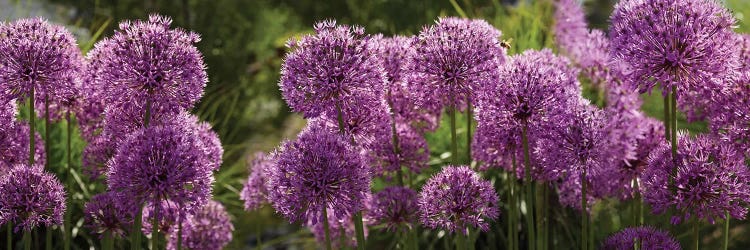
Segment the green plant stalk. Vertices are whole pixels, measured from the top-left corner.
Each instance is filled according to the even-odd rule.
[[[72,174],[72,137],[72,133],[71,114],[70,110],[67,110],[66,115],[67,129],[66,148],[67,172],[66,185],[68,188],[72,188],[71,180],[73,179]],[[70,250],[71,246],[72,237],[71,218],[71,209],[66,209],[64,216],[64,220],[63,224],[64,230],[64,250]],[[68,204],[68,208],[70,208],[72,203],[66,200]]]
[[[470,98],[467,97],[467,110],[466,114],[467,130],[467,144],[466,148],[467,152],[467,165],[471,165],[472,159],[471,149],[472,141],[472,121],[473,117],[472,112],[473,114],[472,106]]]
[[[516,159],[516,154],[512,152],[511,156],[512,160],[512,175],[509,180],[513,188],[511,207],[512,215],[511,213],[512,225],[512,230],[513,234],[511,240],[513,244],[513,249],[519,249],[520,245],[519,240],[518,224],[519,220],[519,215],[518,211],[519,207],[519,197],[518,195],[520,190],[518,188],[516,178],[517,178],[518,166]],[[515,152],[515,150],[512,151]]]
[[[178,221],[178,231],[177,246],[177,250],[181,250],[182,248],[182,226],[183,228],[182,221],[182,215],[180,215],[180,217]],[[258,244],[261,245],[260,238],[259,236],[258,239],[259,241]]]
[[[462,232],[457,232],[455,236],[455,245],[457,250],[469,249],[468,248],[466,237],[464,234],[464,233],[462,228]]]
[[[419,250],[419,240],[418,231],[417,225],[414,225],[412,229],[409,231],[410,235],[410,239],[411,249],[414,250]]]
[[[344,246],[346,246],[346,235],[344,227],[340,226],[339,229],[339,246],[340,248],[344,248]]]
[[[694,222],[693,229],[694,245],[694,249],[697,250],[700,248],[700,240],[699,235],[700,221],[696,218]]]
[[[325,246],[327,250],[331,250],[332,249],[331,242],[330,234],[330,230],[327,212],[327,207],[325,206],[323,206],[323,221],[324,225],[325,241]]]
[[[7,226],[7,250],[12,250],[13,231],[12,230],[13,228],[12,223],[8,222],[6,228]]]
[[[514,203],[513,185],[511,173],[508,173],[507,183],[508,187],[508,201],[509,207],[508,205],[509,214],[507,222],[507,232],[508,244],[507,249],[514,250],[514,243],[513,239],[514,235],[513,230],[515,226],[513,221],[514,213],[515,201]],[[513,164],[513,168],[515,168],[515,164]]]
[[[582,216],[582,229],[581,233],[582,237],[582,250],[588,250],[588,232],[589,234],[588,225],[588,217],[589,215],[586,209],[587,207],[587,183],[586,178],[587,172],[584,167],[581,177],[582,192],[581,197],[582,197],[581,202],[582,208],[581,206]]]
[[[663,97],[663,101],[664,117],[663,122],[664,120],[665,134],[665,139],[670,142],[671,125],[670,120],[672,119],[671,117],[669,96],[668,95]]]
[[[362,219],[362,213],[363,212],[359,211],[354,214],[353,219],[355,226],[355,230],[357,241],[357,248],[360,250],[364,250],[366,245],[364,234],[364,227]],[[339,132],[343,135],[345,134],[343,116],[339,103],[336,104],[337,118],[338,122]],[[356,143],[353,137],[351,137],[352,146],[356,144]],[[327,216],[324,220],[327,221]]]
[[[456,122],[456,111],[455,107],[451,106],[448,109],[450,121],[451,137],[451,149],[452,163],[457,165],[458,163],[459,165],[458,158],[458,152]]]
[[[45,121],[44,126],[45,130],[44,147],[46,153],[45,156],[45,165],[44,169],[48,171],[50,170],[50,162],[51,148],[50,144],[51,140],[50,135],[50,130],[49,105],[49,96],[45,92],[44,103],[44,113]],[[52,233],[53,229],[49,226],[45,232],[45,238],[46,240],[45,249],[50,250],[52,249]],[[68,210],[70,209],[66,209],[66,215]]]
[[[50,227],[48,227],[45,233],[45,249],[47,250],[51,250],[52,248],[52,233],[53,235],[52,228]]]
[[[638,178],[634,179],[635,205],[634,214],[635,221],[634,219],[635,226],[639,226],[643,225],[643,203],[640,192]]]
[[[35,94],[34,87],[32,87],[30,92],[29,99],[29,136],[30,146],[29,144],[30,149],[29,154],[29,167],[33,166],[35,159],[34,160],[35,154],[35,146],[36,148],[35,133],[36,120],[35,113],[35,100],[34,96]]]
[[[31,231],[28,231],[24,230],[23,238],[24,248],[26,250],[30,250],[31,248]]]
[[[727,210],[725,213],[724,233],[723,242],[723,249],[726,250],[728,249],[729,241],[729,236],[730,232],[729,232],[731,216]]]
[[[403,176],[399,157],[401,152],[400,151],[400,144],[397,130],[396,125],[395,117],[392,117],[392,123],[391,121],[393,148],[394,152],[397,157],[396,156],[397,165],[399,166],[397,170],[396,169],[396,174],[397,184],[400,186],[404,186]]]
[[[677,146],[678,148],[677,139],[677,110],[676,106],[677,100],[677,87],[673,85],[671,93],[671,99],[670,103],[671,107],[671,130],[672,128],[671,134],[671,138],[672,153],[673,159],[677,159]]]
[[[526,193],[526,208],[527,213],[526,220],[528,235],[528,249],[537,249],[535,244],[536,242],[534,224],[534,194],[532,187],[533,186],[531,178],[531,165],[529,145],[527,132],[528,128],[528,124],[524,122],[522,130],[522,140],[524,155],[524,180],[524,186]]]
[[[104,237],[103,242],[103,249],[108,250],[113,250],[114,248],[114,237],[112,232],[107,232]]]
[[[133,222],[133,229],[132,227],[130,238],[131,236],[131,249],[134,250],[140,250],[141,248],[141,236],[142,212],[142,208],[139,208]]]

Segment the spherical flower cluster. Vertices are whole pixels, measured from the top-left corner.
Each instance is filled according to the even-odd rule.
[[[484,20],[471,20],[452,17],[444,17],[437,20],[436,24],[423,28],[414,44],[416,53],[408,64],[408,69],[411,74],[409,79],[411,92],[418,94],[418,105],[429,107],[435,105],[442,107],[446,106],[463,109],[467,101],[473,99],[476,91],[486,85],[492,84],[498,79],[497,68],[505,62],[506,51],[500,44],[499,38],[502,33]]]
[[[556,4],[554,33],[557,46],[580,67],[585,75],[596,85],[601,88],[609,84],[613,73],[609,69],[609,63],[610,59],[609,50],[609,42],[605,33],[599,30],[588,30],[582,6],[579,1],[573,0],[558,0]]]
[[[715,79],[722,78],[736,67],[736,56],[737,48],[732,29],[735,21],[730,12],[717,1],[707,0],[686,0],[682,1],[664,0],[633,0],[618,2],[611,17],[610,37],[611,41],[611,54],[615,61],[629,65],[630,71],[626,73],[642,92],[649,91],[659,82],[666,94],[674,86],[680,94],[708,86],[716,86]]]
[[[98,179],[102,174],[106,174],[108,166],[107,165],[108,161],[116,154],[116,142],[110,136],[104,135],[100,135],[93,138],[87,145],[82,154],[82,172],[92,179]]]
[[[430,131],[436,129],[438,124],[438,119],[442,107],[435,105],[427,105],[417,106],[415,94],[409,91],[409,84],[408,79],[409,75],[407,64],[416,53],[415,46],[412,45],[413,37],[394,36],[390,38],[382,38],[378,40],[379,46],[379,55],[382,59],[385,70],[387,74],[387,87],[386,98],[391,109],[394,115],[394,119],[400,122],[409,124],[421,131]]]
[[[419,193],[418,202],[421,223],[427,227],[435,229],[440,228],[467,235],[469,226],[476,227],[484,231],[490,230],[488,220],[495,220],[499,217],[498,197],[491,183],[482,179],[477,173],[465,166],[445,166],[441,172],[430,178]]]
[[[650,204],[654,213],[661,213],[670,208],[674,208],[679,212],[671,219],[674,225],[688,220],[692,217],[713,223],[716,218],[724,218],[727,211],[733,218],[744,219],[747,213],[747,205],[750,200],[750,173],[745,165],[743,156],[730,145],[709,136],[701,135],[693,139],[684,134],[679,134],[677,158],[673,160],[669,144],[663,143],[650,154],[648,166],[642,175],[644,200]]]
[[[100,50],[98,59],[91,62],[102,64],[91,67],[96,70],[94,83],[105,86],[110,103],[134,102],[140,104],[150,103],[159,106],[163,106],[171,110],[184,110],[192,108],[194,104],[203,95],[203,89],[208,81],[202,56],[194,44],[200,41],[199,35],[179,29],[170,29],[172,19],[159,15],[150,15],[148,21],[125,21],[120,23],[119,28],[113,36],[97,44],[95,50]]]
[[[5,123],[0,128],[0,177],[9,172],[15,165],[28,163],[29,155],[29,145],[30,141],[29,134],[29,126],[27,123],[19,121],[10,121],[10,123]],[[34,156],[35,164],[44,165],[46,161],[46,154],[44,147],[36,146]],[[38,142],[42,141],[39,133],[35,133],[35,140]]]
[[[268,198],[269,190],[267,183],[268,170],[273,168],[275,162],[272,155],[268,155],[260,152],[255,154],[254,159],[249,164],[248,169],[250,174],[240,194],[240,199],[244,201],[244,208],[248,211],[254,210],[260,208],[263,204],[268,203]]]
[[[392,136],[392,132],[387,136],[382,135],[377,137],[381,142],[375,143],[373,151],[376,155],[373,164],[373,173],[379,175],[383,175],[401,170],[402,166],[407,168],[413,172],[418,173],[423,169],[428,167],[427,163],[429,160],[429,149],[426,141],[423,136],[407,124],[399,123],[394,125],[397,134]]]
[[[340,219],[361,210],[364,199],[369,194],[371,177],[368,166],[358,149],[349,144],[347,138],[334,132],[318,123],[311,123],[298,137],[295,141],[287,141],[276,152],[276,163],[268,173],[268,185],[275,188],[269,190],[269,199],[277,211],[292,221],[310,221],[314,224],[322,219],[323,209],[336,209],[336,217]]]
[[[537,138],[554,129],[555,124],[563,123],[567,119],[572,106],[580,97],[580,87],[576,79],[577,72],[569,67],[566,59],[555,56],[550,50],[546,49],[541,51],[527,51],[520,55],[515,56],[500,69],[500,80],[495,84],[478,93],[477,110],[475,116],[478,125],[475,143],[473,151],[478,155],[487,154],[480,159],[486,163],[509,161],[512,155],[522,149],[521,135],[525,126],[528,130],[529,141],[532,146]]]
[[[32,18],[30,19],[22,19],[6,24],[0,24],[0,83],[0,99],[5,102],[30,96],[33,89],[38,102],[43,100],[44,95],[49,95],[51,99],[65,99],[64,94],[69,94],[82,68],[83,57],[76,44],[75,37],[63,27],[58,25],[54,25],[41,18]]]
[[[86,226],[90,230],[101,237],[108,234],[117,237],[123,237],[128,230],[129,232],[133,217],[131,213],[119,209],[116,205],[117,200],[121,198],[115,193],[107,192],[95,195],[94,195],[88,203],[86,203],[84,210]]]
[[[18,231],[21,229],[28,232],[40,225],[49,226],[61,224],[66,207],[65,199],[66,194],[61,184],[54,175],[44,172],[42,165],[31,166],[20,164],[13,167],[9,173],[0,178],[0,220],[0,224],[13,223],[15,227],[14,231]]]
[[[306,36],[297,41],[290,40],[287,45],[292,51],[286,55],[282,66],[281,77],[279,84],[284,98],[291,109],[309,118],[316,117],[325,112],[333,112],[337,107],[343,109],[355,105],[350,102],[359,99],[379,99],[383,97],[386,78],[386,74],[382,66],[381,58],[377,56],[377,44],[374,40],[364,38],[364,29],[357,26],[336,25],[336,21],[325,21],[315,24],[315,34]]]
[[[123,141],[108,164],[107,182],[110,191],[122,193],[121,205],[134,211],[147,202],[168,199],[174,202],[187,211],[191,211],[203,205],[209,199],[213,180],[212,169],[202,150],[202,145],[194,134],[186,133],[189,129],[176,125],[153,126],[136,131]]]
[[[681,248],[678,242],[671,236],[667,232],[650,227],[632,227],[630,228],[626,228],[613,235],[606,239],[601,248],[601,249],[624,250],[633,249],[635,244],[639,244],[641,249],[679,250]]]
[[[194,213],[187,217],[182,227],[182,249],[192,249],[219,250],[224,248],[232,239],[232,234],[234,228],[231,222],[230,215],[222,204],[216,201],[210,201]],[[169,235],[167,250],[178,249],[178,244],[179,230],[172,230]]]
[[[368,149],[375,147],[375,144],[382,143],[384,138],[391,138],[391,120],[389,116],[389,109],[385,100],[370,100],[362,98],[363,99],[352,100],[350,105],[343,107],[339,110],[329,111],[317,119],[310,120],[321,120],[312,122],[323,122],[327,124],[326,126],[337,133],[343,133],[348,138],[353,141],[355,145]]]
[[[418,219],[417,194],[414,190],[404,187],[388,187],[383,190],[373,195],[370,204],[371,209],[368,211],[368,215],[374,223],[380,223],[386,225],[388,229],[392,231],[403,230],[413,230],[412,228]]]

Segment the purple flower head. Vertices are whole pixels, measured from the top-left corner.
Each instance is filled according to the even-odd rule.
[[[385,224],[390,231],[405,230],[411,230],[418,219],[417,193],[413,190],[405,187],[388,187],[373,195],[371,201],[370,208],[368,215],[374,223]]]
[[[431,106],[427,105],[418,106],[415,93],[410,92],[409,85],[409,72],[406,64],[416,55],[416,50],[412,43],[413,37],[396,36],[391,38],[382,38],[378,40],[379,46],[379,54],[382,59],[387,76],[386,98],[396,120],[403,121],[417,128],[421,131],[430,131],[436,129],[438,125],[438,118],[442,107],[434,105]]]
[[[429,155],[429,151],[427,143],[423,136],[413,128],[407,124],[397,123],[395,127],[397,134],[395,139],[392,133],[377,135],[379,142],[374,144],[373,150],[375,155],[373,171],[376,175],[385,175],[396,171],[400,171],[403,166],[416,173],[428,167]]]
[[[603,111],[590,104],[585,100],[581,100],[579,104],[574,107],[567,122],[560,124],[562,128],[550,131],[545,137],[539,139],[534,152],[537,156],[548,179],[554,179],[559,176],[566,175],[581,175],[585,171],[589,179],[598,173],[611,162],[608,139],[606,134],[607,122]]]
[[[611,236],[603,243],[601,249],[622,250],[627,250],[632,249],[636,243],[640,243],[640,249],[649,250],[680,250],[681,248],[677,241],[665,231],[660,230],[650,227],[629,227],[631,228],[626,228]]]
[[[316,117],[325,112],[334,112],[336,107],[345,108],[355,105],[350,102],[362,98],[378,99],[383,97],[386,78],[386,74],[382,66],[381,58],[377,56],[377,44],[375,40],[364,37],[364,29],[357,26],[336,25],[336,21],[330,20],[316,23],[315,28],[315,34],[304,36],[299,41],[290,40],[286,45],[292,50],[286,56],[282,65],[281,78],[279,84],[284,98],[293,111],[302,113],[307,118]]]
[[[142,232],[145,234],[152,234],[152,226],[154,221],[154,217],[156,217],[159,232],[168,232],[173,229],[177,228],[177,224],[181,221],[185,213],[178,204],[169,200],[160,200],[158,207],[155,207],[153,202],[150,202],[145,205],[143,209],[142,222]]]
[[[104,85],[109,103],[134,102],[141,104],[150,103],[156,106],[162,106],[170,110],[184,110],[192,108],[194,104],[203,94],[203,89],[208,81],[202,56],[194,44],[201,40],[198,34],[180,29],[169,29],[172,21],[169,17],[151,14],[148,21],[124,21],[120,23],[119,28],[112,37],[101,42],[96,46],[95,50],[100,50],[97,60],[90,61],[101,65],[92,66],[96,69],[95,83]]]
[[[212,169],[202,150],[202,144],[196,134],[185,132],[191,130],[179,124],[160,126],[153,126],[136,131],[121,143],[114,156],[108,164],[110,169],[107,174],[109,191],[121,192],[123,197],[120,204],[125,209],[135,210],[147,202],[158,200],[171,200],[187,211],[191,211],[203,205],[209,199],[213,182]]]
[[[338,133],[342,131],[350,141],[353,140],[355,145],[368,149],[375,148],[377,143],[382,143],[385,137],[391,138],[391,120],[387,103],[382,99],[373,99],[362,98],[352,101],[352,105],[344,107],[339,111],[336,110],[328,112],[316,119],[311,119],[309,123],[323,122],[332,131]],[[343,123],[339,124],[339,114],[342,122]],[[343,129],[339,128],[343,124]]]
[[[714,78],[723,78],[725,74],[735,68],[737,47],[732,29],[735,21],[729,11],[713,0],[631,0],[618,2],[612,14],[610,30],[611,54],[616,63],[625,63],[630,69],[626,74],[638,87],[642,93],[651,90],[659,82],[665,94],[675,85],[678,89],[678,93],[685,93],[705,86],[714,86]]]
[[[82,156],[82,167],[83,173],[93,180],[99,178],[102,174],[106,174],[108,166],[107,165],[109,161],[116,153],[116,141],[106,134],[95,136],[85,147]]]
[[[211,200],[206,204],[194,213],[187,216],[182,229],[182,249],[205,250],[219,250],[224,248],[232,239],[232,233],[234,230],[229,214],[221,203]],[[172,230],[169,235],[167,249],[178,249],[177,245],[179,234],[178,230]]]
[[[650,204],[654,213],[661,213],[670,208],[676,209],[678,213],[671,219],[674,225],[688,220],[692,217],[713,223],[716,218],[724,218],[727,211],[733,218],[744,219],[747,213],[747,205],[750,200],[750,174],[744,163],[744,157],[727,143],[708,136],[701,135],[695,138],[690,138],[685,134],[678,134],[678,148],[677,159],[673,160],[669,145],[664,142],[651,153],[647,169],[642,174],[644,200]],[[674,181],[669,181],[670,175]]]
[[[41,18],[33,18],[29,19],[22,19],[6,24],[0,24],[0,82],[4,83],[0,87],[0,99],[6,101],[28,97],[33,87],[37,101],[42,101],[46,93],[53,99],[61,99],[63,94],[69,93],[80,73],[83,62],[83,57],[76,44],[74,36],[63,27],[58,25],[54,25]]]
[[[445,166],[441,172],[430,178],[419,193],[418,204],[420,212],[420,220],[424,226],[434,229],[441,228],[449,231],[466,234],[469,226],[477,227],[484,231],[490,230],[488,220],[495,220],[499,217],[498,197],[491,183],[482,179],[477,173],[465,166]]]
[[[8,124],[4,124],[0,129],[0,177],[9,172],[15,165],[28,163],[29,151],[29,132],[30,132],[28,123],[20,121],[12,121]],[[44,165],[46,160],[46,153],[43,147],[37,145],[35,148],[35,164]],[[42,141],[38,131],[35,135],[35,139],[38,143]],[[16,116],[14,112],[12,116]]]
[[[582,190],[581,175],[572,174],[557,180],[557,190],[560,203],[565,206],[573,208],[578,210],[582,210],[581,206]],[[592,185],[596,183],[590,180],[599,176],[598,175],[587,178],[587,196],[586,194],[587,204],[586,211],[590,213],[597,199],[602,198],[601,196],[597,195],[597,186]]]
[[[331,244],[334,249],[341,249],[345,247],[353,248],[357,246],[355,226],[351,215],[348,215],[342,218],[335,217],[336,211],[328,210],[328,217],[329,229]],[[325,243],[325,232],[324,223],[321,221],[313,222],[308,220],[307,226],[313,234],[317,241],[321,244]],[[368,229],[367,226],[363,227],[366,238],[368,234]],[[341,246],[342,239],[345,246]],[[367,225],[368,221],[364,221],[365,225]]]
[[[275,163],[273,156],[258,152],[255,155],[253,160],[249,164],[248,169],[250,173],[249,177],[240,194],[240,199],[244,201],[245,210],[249,211],[256,210],[268,202],[269,189],[267,185],[268,177],[269,173],[266,173],[272,168]]]
[[[336,218],[341,218],[361,210],[363,202],[369,193],[371,180],[369,167],[358,149],[348,143],[349,139],[332,131],[321,123],[311,123],[298,137],[295,141],[287,141],[275,153],[276,163],[268,173],[268,184],[271,188],[268,198],[278,213],[282,214],[291,221],[310,221],[314,224],[322,219],[322,210],[326,207],[330,210],[336,208]]]
[[[117,200],[121,198],[115,193],[108,192],[94,195],[91,200],[85,206],[84,210],[86,225],[93,233],[98,234],[102,237],[107,234],[113,235],[116,237],[123,237],[130,229],[133,218],[133,214],[119,209],[116,205]]]
[[[0,192],[2,195],[0,198],[0,224],[13,223],[15,227],[14,231],[24,230],[29,231],[40,225],[49,226],[62,224],[63,218],[63,214],[66,208],[65,199],[66,194],[60,182],[55,176],[44,171],[42,165],[31,166],[20,164],[13,167],[8,174],[0,178]]]
[[[435,105],[439,107],[449,106],[463,109],[466,105],[466,99],[474,99],[475,91],[498,80],[497,69],[501,64],[505,63],[506,51],[500,44],[499,39],[501,32],[485,21],[477,19],[472,20],[453,17],[444,17],[437,20],[434,25],[423,28],[418,37],[413,41],[416,53],[408,64],[408,69],[411,74],[409,79],[411,92],[419,93],[418,102],[420,106],[431,107]]]

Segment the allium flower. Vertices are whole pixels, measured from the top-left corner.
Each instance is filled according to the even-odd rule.
[[[413,225],[418,221],[417,193],[413,190],[405,187],[388,187],[373,195],[370,206],[372,208],[368,211],[368,215],[374,223],[378,223],[385,224],[389,230],[393,231],[400,230],[412,230]]]
[[[206,203],[210,196],[213,179],[211,167],[203,153],[201,143],[195,134],[186,133],[187,128],[176,125],[167,126],[153,126],[136,131],[120,144],[115,155],[108,164],[110,169],[107,174],[109,190],[122,193],[123,197],[120,205],[127,209],[135,210],[147,202],[170,199],[188,212]]]
[[[496,69],[506,61],[506,51],[500,44],[499,39],[501,32],[485,21],[477,19],[473,20],[450,17],[445,17],[437,20],[434,25],[423,28],[418,37],[413,43],[416,49],[416,53],[408,64],[408,70],[412,74],[409,79],[411,92],[419,94],[418,105],[429,107],[433,105],[440,107],[448,106],[463,109],[467,99],[472,100],[475,94],[482,86],[493,84],[498,77]]]
[[[194,44],[200,41],[199,35],[192,32],[187,32],[181,29],[169,29],[172,21],[169,17],[157,15],[150,15],[148,21],[125,21],[120,23],[119,28],[112,37],[101,42],[94,50],[104,50],[96,53],[106,54],[90,62],[102,64],[93,66],[98,71],[94,81],[99,84],[106,86],[109,101],[113,103],[133,101],[142,104],[150,103],[154,105],[163,106],[171,110],[186,110],[192,108],[194,104],[203,95],[203,89],[208,81],[202,56]]]
[[[410,92],[408,78],[409,74],[407,63],[415,56],[416,50],[412,43],[414,37],[395,36],[391,38],[382,38],[378,40],[379,48],[379,55],[382,59],[385,70],[387,74],[386,91],[386,98],[396,120],[408,123],[420,131],[431,131],[437,128],[438,122],[442,107],[434,105],[430,106],[426,105],[418,106],[416,103],[415,93]]]
[[[20,164],[15,166],[8,174],[0,178],[0,220],[0,224],[14,223],[15,227],[14,231],[24,230],[29,231],[40,225],[48,226],[59,225],[63,222],[63,214],[66,208],[65,199],[66,194],[61,184],[54,175],[44,172],[42,165],[31,166]]]
[[[371,180],[369,168],[359,150],[348,143],[349,139],[332,131],[318,123],[311,123],[298,137],[296,141],[287,141],[276,152],[276,163],[272,170],[268,171],[268,185],[275,188],[269,190],[269,199],[278,213],[283,215],[292,221],[310,221],[314,224],[322,219],[323,208],[336,209],[336,218],[340,219],[361,210],[363,201],[369,193]]]
[[[395,144],[392,132],[386,135],[380,135],[376,138],[380,140],[374,146],[373,150],[375,155],[373,170],[374,174],[383,175],[401,170],[402,166],[407,168],[412,171],[417,173],[428,166],[429,156],[429,149],[426,141],[423,136],[408,124],[398,123],[395,128],[397,133],[397,144]],[[398,145],[397,149],[394,145]]]
[[[724,218],[727,211],[733,218],[744,219],[747,213],[747,205],[750,201],[750,174],[744,163],[744,158],[731,145],[708,136],[701,135],[693,139],[689,138],[687,134],[678,134],[678,146],[677,159],[673,160],[669,145],[665,141],[651,153],[647,168],[642,175],[644,200],[650,204],[654,213],[661,213],[670,208],[676,209],[677,213],[672,219],[672,224],[678,224],[691,218],[703,219],[711,223],[717,218]]]
[[[176,203],[169,200],[160,200],[158,207],[155,207],[153,202],[150,202],[145,205],[142,212],[142,233],[150,235],[152,232],[152,227],[155,216],[158,223],[158,230],[161,232],[168,232],[173,229],[177,228],[177,224],[181,221],[185,213],[183,209]]]
[[[3,124],[0,128],[0,177],[9,172],[15,165],[28,163],[29,153],[29,125],[25,122],[17,121],[13,121],[8,124]],[[35,164],[44,165],[46,161],[46,155],[44,147],[38,146],[35,149]],[[38,142],[42,142],[40,134],[35,132],[35,140]]]
[[[102,134],[92,138],[93,140],[89,142],[84,149],[82,156],[82,172],[92,179],[98,179],[102,174],[106,174],[108,166],[107,165],[109,161],[116,153],[116,141],[112,139],[112,137],[106,134]]]
[[[323,122],[328,128],[337,133],[343,132],[349,141],[353,140],[355,145],[368,149],[375,148],[377,144],[382,143],[384,138],[391,138],[391,121],[387,104],[384,100],[373,100],[362,98],[352,101],[352,105],[342,108],[340,112],[332,111],[328,112],[316,119],[311,119],[309,123]],[[342,123],[340,125],[338,119],[340,114]],[[343,124],[343,129],[339,127]]]
[[[657,250],[655,249],[664,250],[677,250],[681,249],[679,243],[671,236],[667,232],[650,227],[632,227],[630,228],[626,228],[611,236],[603,243],[601,249],[622,250],[632,249],[636,243],[640,243],[640,249]]]
[[[308,35],[297,41],[290,40],[287,45],[292,51],[286,55],[282,66],[281,77],[279,84],[284,98],[292,110],[302,113],[307,118],[316,117],[325,112],[335,111],[337,106],[342,109],[353,105],[349,102],[362,98],[378,99],[383,97],[386,75],[380,59],[377,55],[377,43],[364,37],[364,28],[356,26],[336,25],[336,21],[330,20],[316,23],[314,35]]]
[[[612,162],[606,128],[606,120],[604,112],[584,100],[579,104],[575,107],[567,122],[558,125],[561,129],[551,131],[548,135],[538,140],[535,150],[544,171],[550,177],[546,179],[553,179],[562,175],[580,175],[585,172],[589,178],[597,174],[606,166]]]
[[[572,174],[563,178],[557,179],[557,191],[560,203],[565,206],[577,209],[578,210],[582,210],[582,204],[581,200],[582,196],[582,188],[581,175]],[[587,187],[587,193],[586,198],[587,204],[586,211],[590,212],[597,199],[603,198],[597,194],[599,193],[596,186],[592,184],[596,184],[590,180],[592,178],[588,178]],[[591,177],[595,178],[599,176],[599,175]]]
[[[453,232],[467,234],[469,226],[477,227],[483,231],[489,230],[488,220],[495,220],[499,217],[498,197],[491,183],[482,179],[477,173],[465,166],[445,166],[441,172],[430,178],[419,193],[418,202],[420,212],[420,219],[423,225],[433,229],[441,228]]]
[[[583,7],[579,1],[575,0],[555,0],[555,11],[554,16],[555,20],[554,29],[555,41],[558,46],[575,58],[579,58],[580,54],[576,54],[581,51],[577,50],[581,40],[588,35],[589,31]]]
[[[116,205],[117,200],[121,198],[115,193],[107,192],[93,196],[91,200],[85,206],[84,210],[86,227],[101,237],[107,234],[110,234],[116,237],[123,237],[130,229],[133,218],[133,215],[129,212],[118,209]]]
[[[616,62],[628,65],[630,70],[627,74],[642,92],[650,91],[657,83],[661,83],[663,93],[668,93],[673,85],[677,87],[679,93],[686,93],[706,85],[715,86],[714,78],[723,78],[725,74],[736,67],[736,56],[737,48],[732,29],[735,21],[729,11],[713,0],[632,0],[618,2],[611,17],[610,35],[611,43],[611,53]]]
[[[234,230],[230,217],[225,208],[222,204],[216,201],[209,201],[206,205],[187,217],[182,230],[182,249],[205,250],[219,250],[224,248],[232,239],[232,233]],[[167,249],[177,249],[177,243],[179,235],[178,230],[172,230],[169,236]]]
[[[255,154],[254,159],[249,164],[248,169],[250,174],[240,194],[240,199],[244,201],[245,210],[249,211],[256,210],[268,202],[269,189],[267,183],[268,170],[273,168],[275,162],[272,155],[268,155],[260,152]]]
[[[349,247],[353,248],[357,246],[355,226],[351,215],[346,216],[343,218],[339,218],[333,214],[337,213],[334,208],[334,211],[328,211],[329,234],[332,246],[335,249],[341,249],[345,247]],[[307,226],[313,234],[317,241],[322,244],[325,243],[325,232],[324,223],[321,221],[313,222],[308,220]],[[365,237],[367,237],[368,231],[366,225],[364,228]],[[341,246],[342,237],[344,242],[345,246]],[[367,225],[367,221],[363,222]],[[344,235],[342,236],[342,231]]]
[[[577,72],[570,68],[566,59],[553,55],[550,50],[545,49],[541,51],[527,51],[520,55],[515,56],[500,69],[500,80],[479,93],[477,108],[475,115],[478,125],[476,137],[481,139],[475,140],[474,153],[479,154],[488,153],[493,156],[509,160],[512,153],[522,149],[521,135],[523,127],[527,126],[530,145],[534,144],[536,138],[556,128],[552,125],[563,122],[571,111],[571,105],[580,97],[580,88],[576,78]],[[496,159],[489,158],[482,161],[489,162],[498,161]],[[521,164],[524,158],[518,158]]]
[[[68,93],[67,89],[71,88],[81,70],[83,62],[83,57],[76,44],[74,36],[63,27],[58,25],[54,25],[41,18],[31,18],[18,20],[8,24],[0,25],[0,83],[0,99],[6,101],[28,97],[33,87],[38,102],[47,94],[54,98],[63,93]]]

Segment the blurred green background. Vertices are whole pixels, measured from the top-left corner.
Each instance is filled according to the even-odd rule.
[[[55,22],[66,24],[78,37],[81,48],[86,51],[99,39],[111,34],[121,20],[146,18],[149,13],[158,13],[173,17],[175,26],[195,31],[203,37],[198,46],[208,66],[209,81],[204,97],[193,112],[209,122],[220,136],[225,149],[224,164],[216,176],[214,196],[230,210],[236,230],[229,249],[278,248],[316,248],[314,240],[308,231],[279,217],[268,207],[252,212],[245,212],[238,195],[247,176],[246,161],[257,151],[270,151],[284,138],[292,138],[304,125],[304,119],[291,112],[281,98],[277,85],[281,62],[286,51],[284,44],[289,38],[311,32],[313,23],[331,17],[342,23],[363,25],[368,33],[413,35],[440,16],[464,16],[488,20],[503,32],[503,39],[512,39],[511,55],[527,49],[554,48],[552,30],[554,6],[549,0],[533,1],[493,0],[379,0],[367,1],[345,0],[311,1],[279,0],[155,0],[145,1],[123,0],[68,0],[24,1],[0,0],[0,19],[11,20],[22,17],[42,15]],[[629,214],[629,205],[605,199],[596,206],[594,216],[596,244],[614,231],[629,223],[623,214]],[[554,249],[564,249],[578,246],[578,212],[570,209],[557,209],[555,227],[559,243]],[[449,148],[447,125],[427,135],[432,155],[430,163],[432,168],[417,176],[413,187],[417,188],[442,165]],[[584,1],[588,19],[592,27],[606,29],[609,15],[615,1],[611,0]],[[77,227],[81,225],[81,208],[91,193],[104,190],[103,184],[82,184],[73,192],[75,201],[73,209]],[[745,16],[750,15],[750,0],[727,0],[726,5],[734,11],[739,23],[738,32],[748,32]],[[501,232],[505,223],[502,218],[493,225],[493,233],[476,235],[479,245],[490,247],[497,241],[505,241]],[[448,243],[444,233],[423,231],[420,238],[422,247],[441,249]],[[734,222],[732,249],[750,248],[750,239],[741,236],[749,233],[747,225]],[[375,249],[393,247],[392,235],[371,228],[369,247]],[[654,92],[653,97],[644,95],[644,111],[661,119],[662,109],[660,94]],[[719,246],[719,226],[706,225],[701,231],[704,246]],[[678,225],[669,231],[687,246],[689,238],[688,229]],[[503,173],[491,171],[484,176],[497,184],[500,197],[505,197],[504,186],[499,184]],[[82,230],[77,233],[77,246],[83,248],[96,240]],[[649,216],[646,221],[658,227],[669,227],[666,216]],[[705,131],[705,123],[688,124],[682,119],[679,125],[694,132]],[[51,135],[53,139],[62,139],[62,128],[57,128]],[[459,137],[466,137],[466,127],[459,127]],[[383,185],[376,180],[374,190]],[[81,142],[76,144],[79,150],[84,146]]]

